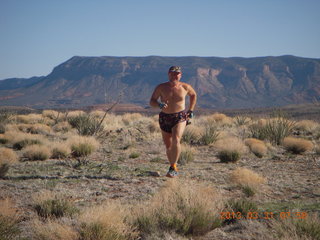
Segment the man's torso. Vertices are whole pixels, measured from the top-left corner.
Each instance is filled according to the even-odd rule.
[[[169,82],[167,83],[161,84],[160,93],[160,97],[162,102],[164,102],[168,104],[167,108],[162,110],[163,112],[168,113],[176,113],[181,111],[185,109],[185,99],[188,92],[187,89],[187,84],[180,82],[176,86],[172,87]]]

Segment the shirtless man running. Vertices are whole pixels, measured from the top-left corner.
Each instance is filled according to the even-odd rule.
[[[150,105],[153,107],[158,107],[162,110],[159,115],[159,122],[162,134],[163,141],[165,145],[167,157],[170,164],[169,170],[166,176],[172,178],[178,175],[177,162],[181,152],[181,148],[180,141],[188,121],[188,119],[193,117],[193,111],[196,104],[197,96],[195,91],[189,84],[180,82],[182,75],[181,67],[176,66],[169,67],[168,76],[169,81],[158,85],[155,89],[150,100]],[[185,99],[187,95],[190,97],[189,111],[185,112]]]

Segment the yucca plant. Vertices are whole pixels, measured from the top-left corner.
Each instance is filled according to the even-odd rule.
[[[103,127],[101,123],[96,117],[92,116],[89,114],[79,114],[79,115],[71,117],[68,118],[68,121],[71,126],[76,129],[79,135],[87,136],[91,136],[94,135],[103,130]]]

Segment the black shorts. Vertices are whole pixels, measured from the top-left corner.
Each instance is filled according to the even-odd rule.
[[[181,122],[183,122],[187,120],[187,116],[186,112],[182,111],[181,112],[168,114],[166,113],[160,112],[159,117],[159,123],[161,130],[162,130],[168,133],[172,133],[172,128],[177,124]]]

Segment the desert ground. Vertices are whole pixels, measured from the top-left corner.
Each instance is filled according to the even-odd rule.
[[[291,118],[280,111],[252,116],[243,113],[235,114],[210,113],[196,115],[188,126],[182,139],[182,152],[178,163],[179,177],[169,179],[165,176],[169,166],[158,123],[158,116],[135,113],[118,114],[100,111],[63,111],[45,110],[40,113],[19,114],[8,110],[0,112],[0,240],[15,239],[57,240],[143,239],[170,239],[223,240],[320,239],[320,123],[315,120]]]

